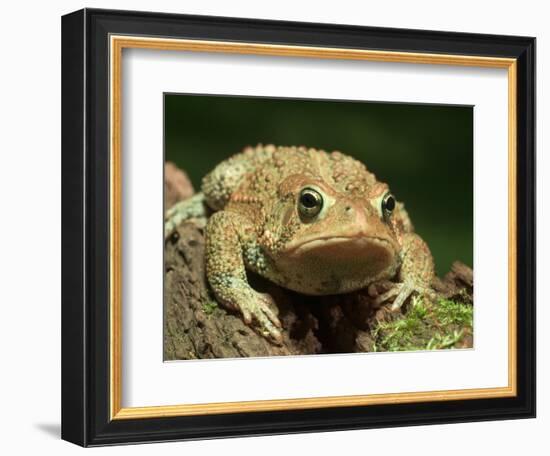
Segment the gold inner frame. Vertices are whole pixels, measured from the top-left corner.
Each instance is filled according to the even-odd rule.
[[[516,240],[516,165],[517,143],[516,138],[517,116],[517,60],[510,58],[399,52],[265,44],[125,36],[111,35],[110,41],[110,272],[110,419],[125,419],[167,417],[229,413],[305,409],[365,405],[509,397],[517,395],[517,340],[516,329],[517,307],[516,272],[517,263]],[[287,399],[139,407],[122,407],[121,401],[122,385],[121,359],[122,295],[122,258],[121,251],[122,221],[121,136],[122,52],[125,48],[280,56],[326,59],[354,60],[498,68],[508,69],[508,280],[508,386],[502,387],[435,391]]]

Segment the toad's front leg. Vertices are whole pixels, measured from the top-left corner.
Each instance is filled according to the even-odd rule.
[[[218,301],[227,308],[240,311],[246,325],[256,325],[263,336],[279,343],[282,341],[281,324],[276,314],[276,307],[270,295],[258,292],[252,289],[247,281],[243,256],[243,238],[247,229],[247,223],[237,214],[222,210],[212,215],[208,222],[206,230],[206,272],[209,283]]]
[[[402,262],[398,276],[398,283],[390,290],[377,298],[377,302],[381,303],[395,297],[391,307],[392,312],[400,309],[406,300],[414,293],[427,298],[432,298],[434,294],[431,288],[431,283],[434,277],[434,269],[433,258],[427,245],[416,233],[405,233],[402,238],[402,247],[401,258]]]

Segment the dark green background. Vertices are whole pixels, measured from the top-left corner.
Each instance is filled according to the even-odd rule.
[[[405,203],[416,230],[428,244],[434,256],[438,275],[445,275],[453,261],[460,260],[471,266],[473,258],[473,107],[409,104],[331,101],[167,94],[165,98],[165,156],[188,173],[196,189],[200,188],[200,179],[219,162],[249,145],[263,144],[290,145],[302,145],[328,150],[339,150],[364,162],[379,180],[387,182],[397,198]]]

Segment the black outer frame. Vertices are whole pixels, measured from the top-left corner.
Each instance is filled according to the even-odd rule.
[[[126,443],[355,429],[535,417],[535,38],[274,21],[106,10],[84,9],[62,17],[62,439],[84,446],[93,446]],[[517,397],[505,398],[360,406],[267,412],[254,412],[199,416],[122,420],[110,421],[109,408],[109,59],[108,38],[110,34],[142,35],[163,37],[363,49],[469,55],[517,58],[518,101],[517,124],[517,277],[518,307],[517,330]]]

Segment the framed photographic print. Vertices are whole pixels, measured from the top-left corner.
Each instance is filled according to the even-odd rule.
[[[62,438],[82,446],[535,417],[535,185],[534,180],[535,38],[87,9],[63,16],[62,25],[62,260]]]

